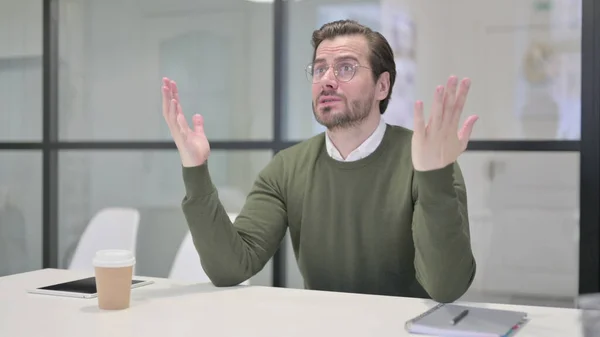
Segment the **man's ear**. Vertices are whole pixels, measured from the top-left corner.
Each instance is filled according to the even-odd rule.
[[[375,96],[377,100],[384,100],[388,95],[390,87],[390,76],[389,72],[383,72],[379,77],[379,78],[376,84],[376,89]]]

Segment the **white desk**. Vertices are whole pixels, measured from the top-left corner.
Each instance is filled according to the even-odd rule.
[[[186,336],[202,337],[233,336],[256,337],[281,336],[291,337],[326,336],[391,336],[395,337],[410,336],[404,329],[404,321],[419,314],[435,303],[427,300],[326,292],[251,286],[244,286],[229,288],[216,288],[209,284],[183,284],[164,279],[154,279],[156,284],[132,290],[132,307],[123,311],[102,311],[97,309],[97,299],[84,299],[28,294],[26,289],[67,281],[91,275],[62,270],[47,269],[0,278],[0,336],[54,336],[69,337],[108,336],[112,337],[131,336],[147,337]],[[580,326],[580,310],[570,309],[497,305],[484,305],[490,307],[519,309],[530,313],[531,321],[515,336],[574,337],[583,336]]]

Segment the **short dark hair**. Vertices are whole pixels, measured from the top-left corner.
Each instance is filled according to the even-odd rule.
[[[391,95],[396,76],[396,67],[393,52],[390,45],[383,35],[378,32],[374,31],[368,27],[360,24],[354,20],[339,20],[324,24],[320,29],[314,31],[312,35],[312,46],[314,47],[313,56],[314,61],[318,45],[325,40],[333,39],[339,36],[358,35],[362,35],[367,39],[369,47],[369,62],[375,82],[383,72],[389,72],[390,76],[390,85],[387,97],[380,102],[380,113],[383,114],[387,108]]]

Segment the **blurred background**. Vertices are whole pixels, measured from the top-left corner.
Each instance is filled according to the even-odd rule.
[[[600,291],[598,192],[598,132],[582,133],[582,120],[598,120],[598,106],[582,107],[582,86],[593,86],[600,71],[590,68],[591,77],[582,76],[582,38],[600,32],[583,21],[582,0],[393,0],[367,1],[333,0],[170,0],[0,0],[0,276],[48,267],[69,268],[82,235],[96,214],[114,207],[127,207],[139,211],[139,227],[135,233],[138,275],[168,277],[187,228],[180,206],[184,193],[179,158],[161,114],[161,77],[166,76],[177,81],[185,115],[200,113],[205,117],[205,128],[212,147],[210,170],[226,210],[237,213],[259,172],[276,152],[325,130],[312,119],[310,85],[303,70],[312,59],[311,32],[325,23],[337,19],[353,18],[384,34],[394,49],[398,74],[390,106],[384,116],[388,123],[412,128],[412,103],[419,98],[429,107],[436,85],[445,83],[448,76],[471,77],[473,84],[464,115],[480,115],[469,150],[459,158],[467,182],[472,242],[478,265],[477,276],[465,299],[479,301],[561,306],[571,307],[580,292]],[[303,288],[303,282],[287,237],[280,251],[262,271],[250,280],[251,284]],[[583,155],[593,166],[586,170],[579,165]]]

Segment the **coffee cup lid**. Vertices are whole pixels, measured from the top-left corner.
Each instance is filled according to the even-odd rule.
[[[93,265],[96,267],[104,267],[108,268],[125,267],[134,265],[136,261],[131,251],[125,250],[112,249],[110,250],[101,250],[96,252],[95,256],[93,260]]]

